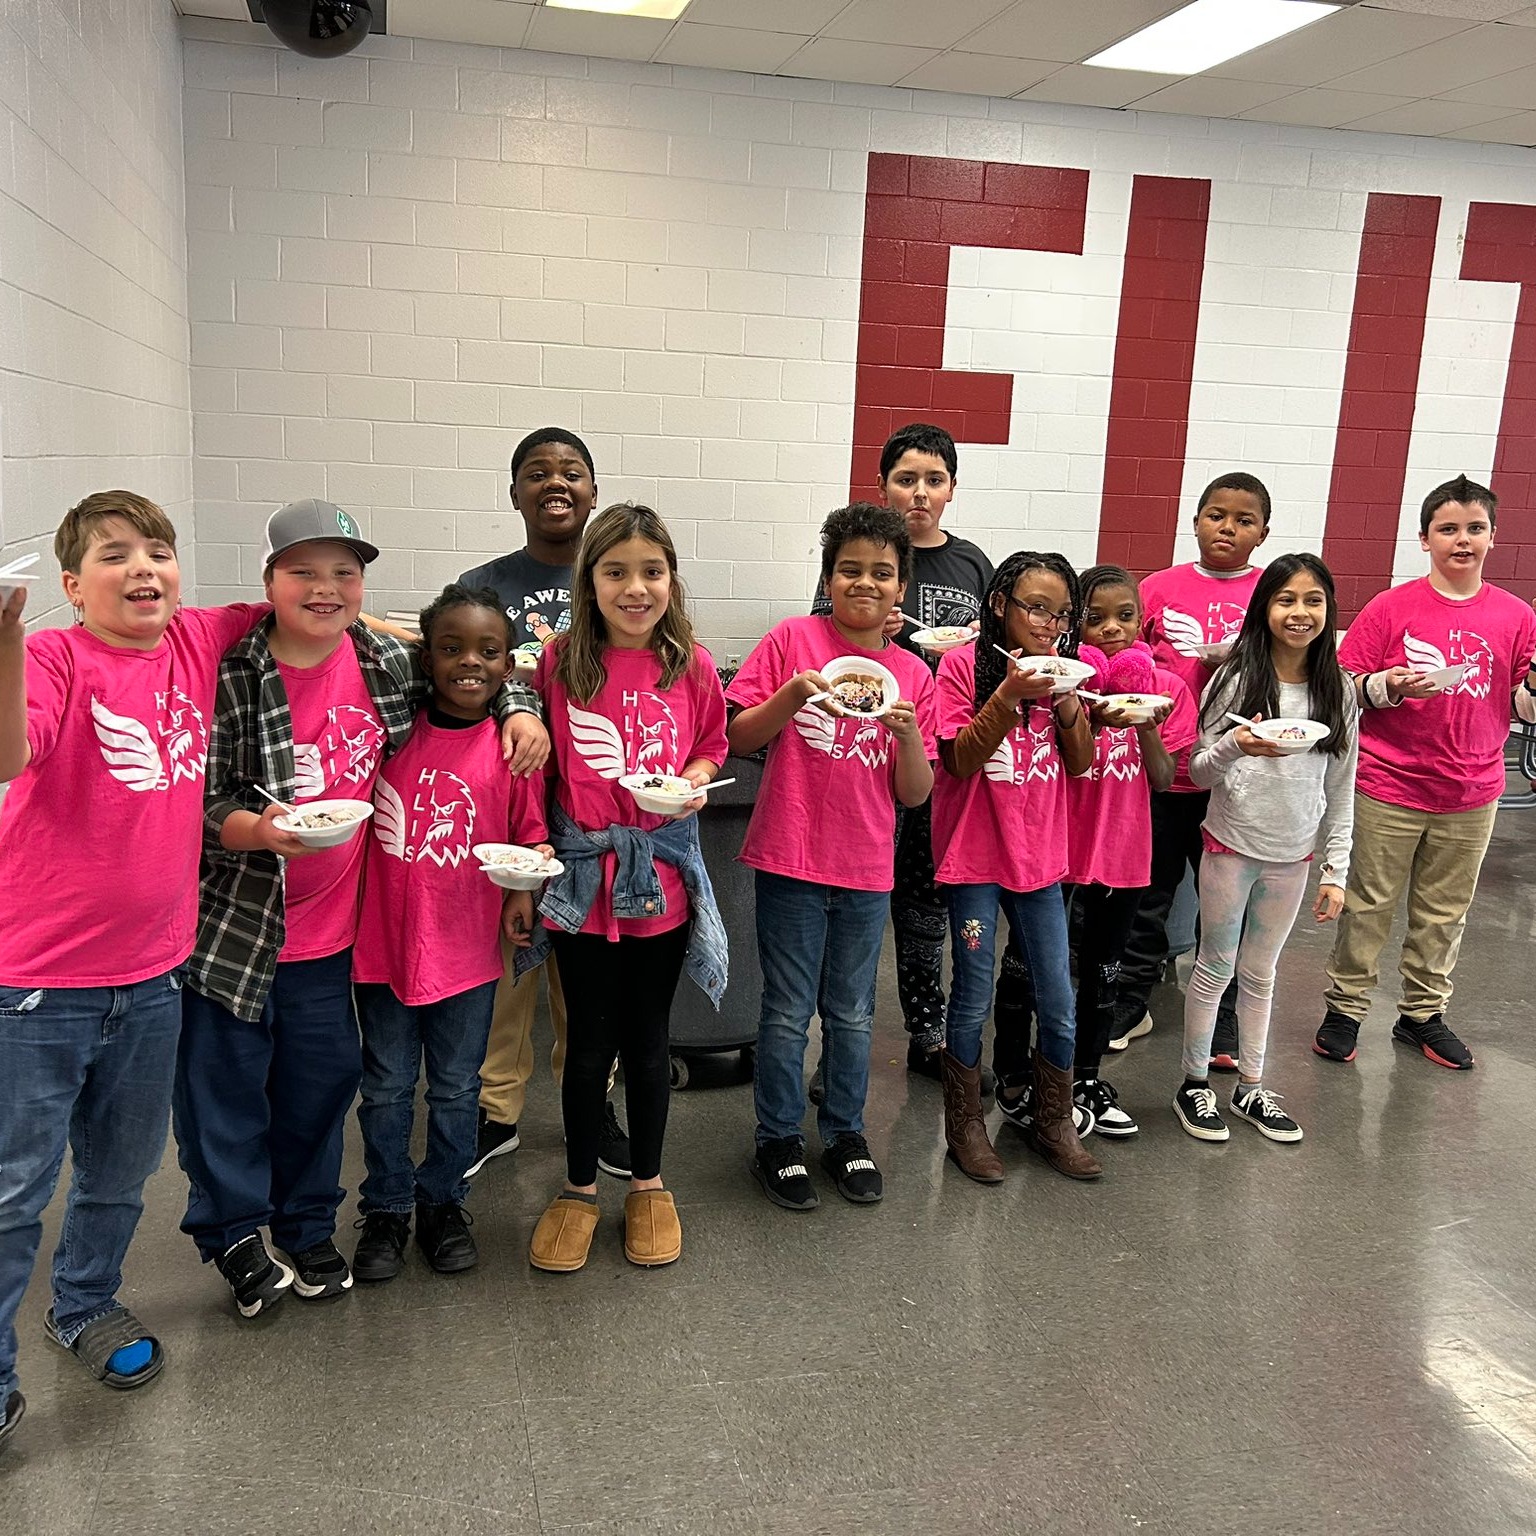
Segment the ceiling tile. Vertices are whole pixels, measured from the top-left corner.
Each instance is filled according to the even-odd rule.
[[[815,34],[847,6],[848,0],[772,0],[770,5],[763,0],[692,0],[683,16],[687,22],[695,24],[736,26],[747,29],[762,29],[770,20],[774,29],[789,33]]]
[[[533,4],[514,3],[510,0],[389,0],[387,15],[389,34],[463,43],[473,43],[517,47],[522,44],[535,8]]]
[[[1526,111],[1469,128],[1447,132],[1443,137],[1493,143],[1510,144],[1528,147],[1536,146],[1536,111]]]
[[[1523,26],[1536,27],[1536,6],[1527,8],[1503,19],[1508,23]]]
[[[1457,89],[1444,92],[1441,99],[1471,102],[1484,102],[1514,110],[1529,108],[1536,100],[1536,66],[1529,66]]]
[[[795,53],[778,71],[783,75],[848,82],[887,85],[893,84],[936,55],[935,49],[817,37]]]
[[[1013,0],[945,0],[939,5],[932,0],[855,0],[822,30],[821,36],[869,42],[888,42],[896,38],[909,45],[949,48],[1008,9]]]
[[[1310,86],[1353,70],[1362,69],[1469,29],[1472,23],[1439,17],[1387,12],[1364,5],[1349,7],[1277,41],[1214,66],[1208,73],[1221,77]]]
[[[1279,85],[1196,76],[1165,86],[1131,102],[1132,109],[1217,117],[1230,117],[1285,95],[1286,88]]]
[[[1011,96],[1042,80],[1060,67],[1058,62],[1027,60],[952,51],[941,54],[899,81],[901,85],[927,89],[996,96]]]
[[[1368,96],[1362,93],[1315,88],[1277,99],[1237,115],[1250,119],[1299,126],[1331,128],[1340,126],[1367,113],[1384,111],[1411,103],[1413,98],[1397,96]]]
[[[1118,41],[1163,16],[1181,8],[1187,0],[1093,0],[1089,3],[1067,4],[1060,0],[1017,0],[1010,10],[964,39],[965,50],[1024,58],[1045,58],[1074,63]]]
[[[1423,96],[1452,90],[1536,62],[1536,29],[1491,24],[1479,26],[1386,61],[1323,82],[1342,89],[1358,89],[1372,93]]]
[[[1036,85],[1018,94],[1022,99],[1105,107],[1122,107],[1160,87],[1172,83],[1172,77],[1148,73],[1090,67],[1074,64],[1063,67]]]
[[[808,41],[808,36],[724,26],[705,26],[684,21],[680,22],[656,57],[659,62],[692,66],[772,74]]]
[[[1500,20],[1522,9],[1527,0],[1370,0],[1370,4],[1377,8],[1395,12],[1427,14],[1476,22]]]
[[[540,6],[536,11],[524,46],[529,49],[633,60],[648,60],[673,28],[674,22],[551,9]]]
[[[1506,115],[1501,108],[1429,99],[1418,101],[1354,119],[1346,126],[1365,131],[1425,135],[1437,135],[1491,121]]]

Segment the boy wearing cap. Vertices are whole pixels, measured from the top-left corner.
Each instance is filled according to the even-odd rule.
[[[255,1317],[292,1289],[308,1300],[338,1295],[352,1286],[352,1275],[333,1241],[345,1118],[360,1081],[359,1035],[350,997],[351,960],[365,838],[313,852],[273,824],[280,811],[260,797],[257,784],[289,803],[331,798],[370,800],[382,758],[406,743],[426,686],[416,651],[360,623],[365,566],[378,556],[347,513],[327,502],[308,499],[281,508],[268,521],[264,583],[273,612],[232,649],[221,664],[209,754],[199,918],[186,989],[172,1112],[181,1163],[192,1185],[183,1228],[225,1276],[242,1317]],[[548,746],[531,691],[511,684],[501,713],[523,711],[507,729],[520,747],[514,768]],[[265,1225],[284,1257],[273,1258],[260,1234]]]

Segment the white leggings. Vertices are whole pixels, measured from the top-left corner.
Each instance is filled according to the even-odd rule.
[[[1197,958],[1186,994],[1182,1066],[1187,1078],[1206,1079],[1219,1001],[1236,969],[1241,1077],[1254,1082],[1262,1077],[1278,958],[1292,928],[1307,887],[1309,862],[1271,863],[1234,853],[1207,852],[1200,863],[1199,884],[1201,934]]]

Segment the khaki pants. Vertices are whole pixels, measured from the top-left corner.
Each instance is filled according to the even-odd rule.
[[[1379,962],[1403,889],[1407,888],[1407,930],[1402,948],[1399,1014],[1420,1021],[1447,1009],[1452,993],[1451,976],[1457,960],[1466,919],[1495,820],[1497,804],[1460,812],[1430,813],[1387,804],[1359,793],[1355,795],[1354,835],[1346,900],[1327,969],[1331,984],[1325,993],[1326,1006],[1362,1023],[1379,973]]]
[[[557,1086],[561,1081],[566,1051],[566,1011],[563,991],[553,955],[541,967],[514,981],[512,965],[513,950],[503,942],[504,974],[495,992],[492,1023],[485,1060],[481,1070],[480,1109],[491,1119],[503,1124],[516,1124],[523,1112],[527,1086],[534,1070],[533,1031],[541,972],[547,976],[554,1041],[550,1066]]]

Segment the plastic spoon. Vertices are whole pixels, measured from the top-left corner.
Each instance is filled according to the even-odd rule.
[[[734,777],[729,779],[708,781],[705,785],[697,786],[694,792],[698,794],[704,794],[711,790],[733,784],[738,781]]]
[[[1240,726],[1247,727],[1251,730],[1254,725],[1262,722],[1256,722],[1233,711],[1226,711],[1224,717],[1233,721]]]
[[[253,784],[254,788],[263,796],[287,815],[293,816],[298,814],[297,808],[281,800],[259,784]]]

